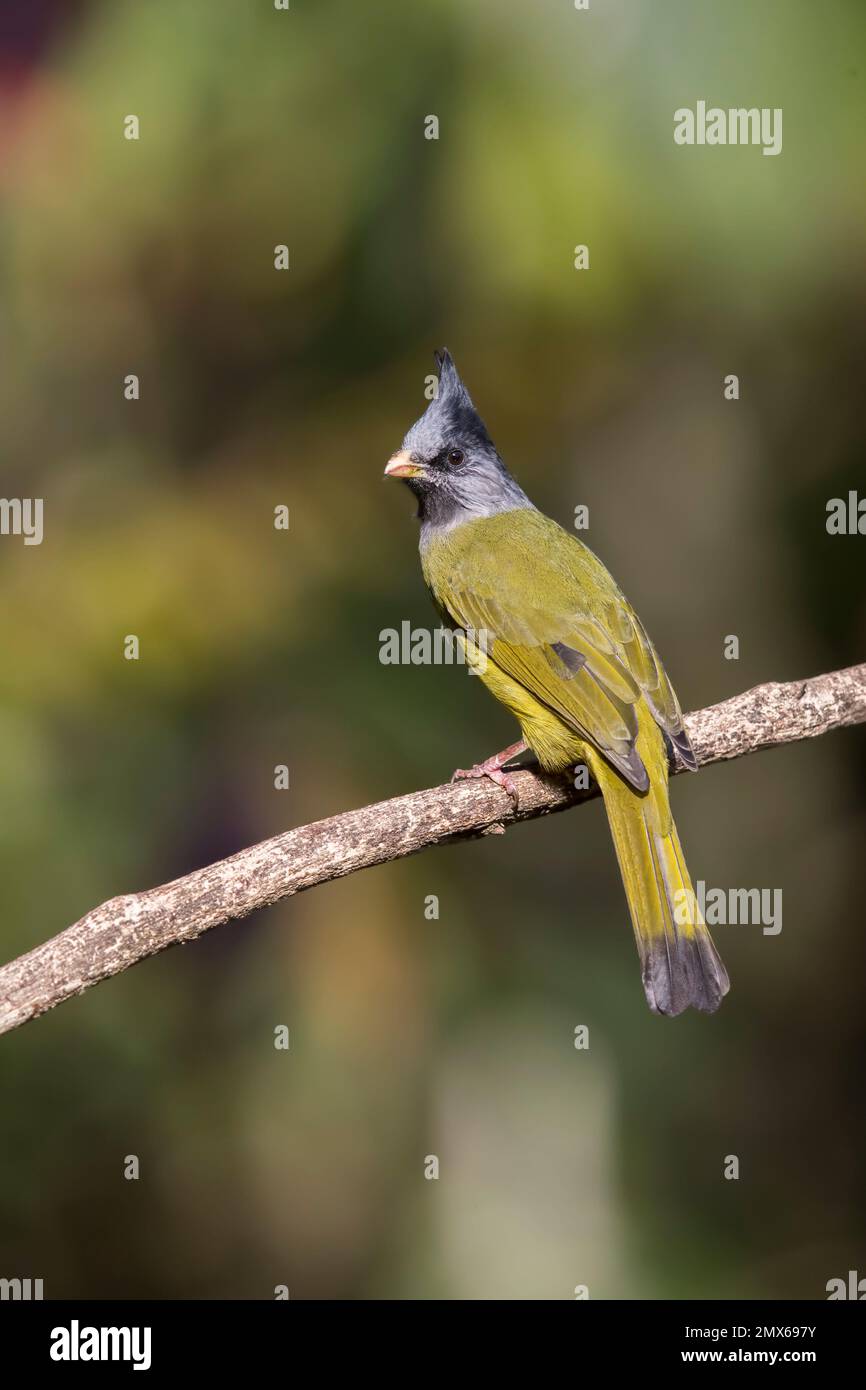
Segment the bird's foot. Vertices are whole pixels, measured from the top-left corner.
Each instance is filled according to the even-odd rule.
[[[508,748],[469,769],[456,769],[452,775],[452,781],[485,777],[504,789],[513,802],[516,810],[519,805],[519,792],[513,776],[508,772],[502,770],[503,765],[527,749],[526,742],[519,741]]]

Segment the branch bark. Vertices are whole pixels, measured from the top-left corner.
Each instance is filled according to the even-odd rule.
[[[573,806],[598,794],[595,787],[576,792],[569,780],[525,770],[515,774],[521,801],[516,812],[507,794],[488,780],[455,783],[426,789],[291,830],[157,888],[111,899],[48,941],[0,969],[0,1033],[6,1032],[174,944],[189,942],[210,929],[316,885],[453,840],[503,832],[507,826]],[[688,731],[701,765],[732,759],[766,748],[810,738],[841,727],[866,722],[866,668],[865,664],[800,682],[766,684],[685,717]]]

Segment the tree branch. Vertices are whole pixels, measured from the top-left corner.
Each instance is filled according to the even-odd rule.
[[[316,885],[450,841],[500,832],[515,822],[566,809],[598,794],[595,787],[576,792],[569,780],[522,770],[515,775],[521,799],[516,812],[507,794],[488,780],[448,784],[403,796],[291,830],[160,887],[112,899],[44,943],[0,969],[0,1034],[12,1029],[173,944],[191,941],[210,929]],[[772,746],[793,742],[866,721],[866,668],[865,664],[799,682],[767,684],[685,717],[700,765],[732,759]]]

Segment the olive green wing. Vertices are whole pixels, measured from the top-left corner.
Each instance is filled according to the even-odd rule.
[[[636,703],[640,695],[639,687],[615,656],[607,654],[580,630],[581,615],[575,611],[555,613],[508,602],[508,597],[462,586],[450,592],[444,604],[452,620],[484,648],[488,659],[553,712],[580,737],[594,744],[637,790],[646,791],[649,785],[648,773],[635,747],[638,730]]]
[[[601,562],[589,550],[540,513],[505,513],[511,522],[507,529],[464,547],[447,546],[447,560],[431,576],[435,599],[456,625],[474,633],[492,662],[552,711],[580,737],[591,742],[638,791],[646,791],[650,781],[637,747],[639,701],[645,700],[655,719],[686,764],[695,766],[674,693],[644,629]],[[485,521],[488,531],[502,517]]]
[[[660,727],[680,764],[688,770],[697,771],[698,763],[685,728],[679,701],[664,668],[640,619],[624,598],[619,596],[619,614],[625,634],[622,646],[622,658],[637,681],[656,722]]]

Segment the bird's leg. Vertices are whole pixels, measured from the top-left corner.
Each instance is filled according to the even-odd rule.
[[[521,740],[469,769],[456,769],[452,776],[452,782],[456,780],[486,777],[504,789],[512,800],[516,808],[519,804],[519,793],[513,778],[510,774],[501,770],[504,764],[527,750],[528,744]]]

